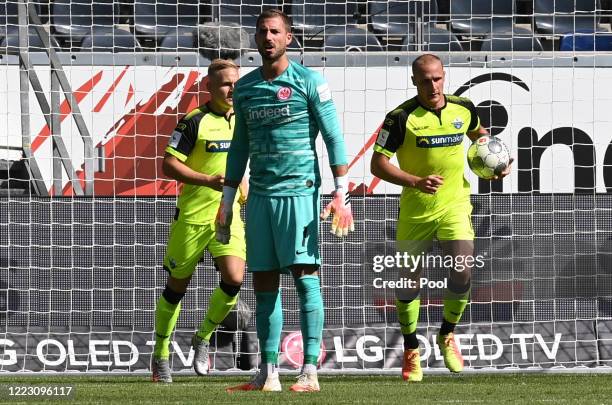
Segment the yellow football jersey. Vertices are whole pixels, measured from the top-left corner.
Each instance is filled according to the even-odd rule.
[[[195,171],[210,175],[225,174],[227,152],[232,141],[234,125],[234,114],[229,118],[217,115],[210,111],[204,106],[200,106],[181,119],[173,132],[165,152],[175,157]],[[202,186],[184,184],[177,202],[178,214],[175,219],[194,224],[204,224],[214,221],[221,197],[221,192]],[[237,201],[234,208],[234,215],[238,219],[240,208]]]
[[[389,157],[396,155],[401,170],[416,176],[423,177],[436,174],[443,177],[444,183],[435,194],[424,193],[415,188],[403,187],[400,203],[400,219],[411,222],[430,221],[437,219],[452,207],[470,203],[470,185],[464,177],[465,154],[462,143],[466,133],[479,129],[480,123],[476,109],[470,100],[445,94],[446,105],[437,112],[420,104],[416,97],[406,101],[388,114],[378,135],[374,150]]]

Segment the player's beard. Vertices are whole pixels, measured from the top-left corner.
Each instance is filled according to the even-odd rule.
[[[285,55],[286,51],[286,47],[280,48],[276,47],[274,52],[270,55],[268,55],[265,51],[265,47],[264,49],[264,53],[260,52],[260,54],[264,60],[271,62],[274,62],[280,59]]]

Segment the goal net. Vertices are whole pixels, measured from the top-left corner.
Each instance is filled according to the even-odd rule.
[[[320,367],[327,372],[396,372],[401,365],[402,338],[395,310],[393,290],[380,288],[382,259],[393,256],[400,188],[373,178],[369,169],[372,147],[386,113],[417,93],[411,79],[411,61],[423,52],[435,52],[445,62],[445,92],[470,98],[478,108],[482,124],[507,144],[514,158],[512,174],[502,181],[481,181],[466,168],[465,174],[471,185],[476,252],[483,265],[473,270],[471,300],[455,332],[469,370],[501,371],[522,369],[606,370],[612,360],[612,185],[612,52],[605,47],[610,34],[609,13],[594,0],[592,9],[574,11],[538,9],[536,2],[516,0],[510,10],[490,10],[497,1],[268,1],[264,2],[219,0],[204,8],[191,1],[95,2],[109,7],[99,10],[86,1],[33,3],[41,24],[19,18],[17,0],[0,5],[0,343],[0,371],[147,372],[154,342],[154,311],[168,276],[161,266],[180,185],[163,176],[161,164],[168,139],[179,117],[208,100],[206,70],[210,61],[198,55],[194,29],[200,22],[239,23],[251,34],[262,7],[281,7],[293,17],[296,42],[289,49],[290,58],[322,73],[328,80],[347,144],[356,232],[339,241],[321,224],[322,283],[325,317]],[[251,275],[246,275],[239,304],[214,335],[211,347],[211,369],[224,373],[249,370],[259,365]],[[208,299],[220,279],[207,253],[191,280],[170,346],[173,371],[189,373],[194,355],[189,343],[208,306]],[[442,267],[432,267],[424,274],[433,284],[421,292],[421,309],[417,332],[424,368],[445,371],[436,338],[442,318],[443,283],[449,273]],[[298,300],[291,278],[281,280],[284,322],[280,360],[282,370],[296,370],[303,360]],[[318,153],[322,170],[324,203],[334,187],[325,149],[319,139]],[[241,76],[259,67],[261,60],[252,43],[241,58]],[[46,32],[58,52],[47,54],[36,27]],[[92,33],[100,25],[109,29],[86,42],[79,26]],[[547,29],[547,16],[570,25]],[[70,33],[59,30],[60,16],[69,18]],[[137,14],[153,3],[157,14]],[[155,30],[145,31],[146,21],[154,21]],[[598,29],[582,31],[585,20]],[[15,41],[16,31],[28,37]]]

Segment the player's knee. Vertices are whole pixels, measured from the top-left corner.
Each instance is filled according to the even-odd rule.
[[[465,277],[465,275],[457,276],[453,277],[452,274],[448,283],[448,290],[454,293],[461,294],[465,293],[469,291],[471,287],[471,279],[469,276]]]
[[[401,302],[408,303],[414,300],[419,297],[420,293],[420,288],[415,288],[411,289],[396,289],[396,296],[397,300]]]
[[[243,282],[243,272],[227,272],[223,274],[222,273],[221,281],[226,284],[233,286],[238,286],[239,289],[240,287]]]
[[[227,282],[222,279],[220,280],[219,285],[220,289],[226,294],[231,297],[237,296],[241,288],[242,277],[240,280],[236,282],[235,280],[230,277],[227,281]]]
[[[318,276],[312,275],[306,275],[298,277],[294,276],[294,280],[297,292],[301,299],[312,299],[320,295],[320,280]]]
[[[290,267],[290,269],[293,277],[297,282],[301,277],[306,276],[318,276],[319,265],[294,265]]]
[[[172,289],[170,286],[166,285],[166,286],[162,294],[162,295],[166,300],[169,304],[176,305],[181,301],[185,294],[185,292],[178,292]]]
[[[171,275],[167,279],[166,285],[169,289],[177,293],[185,293],[189,284],[191,279],[191,275],[185,278],[177,278]]]
[[[280,279],[279,277],[280,273],[277,271],[260,271],[252,273],[253,279],[253,287],[256,292],[276,292],[279,288]]]

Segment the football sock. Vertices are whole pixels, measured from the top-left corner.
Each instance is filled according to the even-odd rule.
[[[274,365],[278,364],[278,354],[283,320],[280,290],[272,292],[255,292],[256,300],[256,328],[261,352],[262,366],[262,370],[264,364]]]
[[[453,332],[457,323],[452,323],[450,322],[445,319],[443,319],[442,324],[440,328],[439,335],[443,336]]]
[[[300,302],[300,321],[304,352],[304,364],[317,365],[320,349],[324,320],[324,310],[319,281],[319,277],[314,275],[306,275],[295,279],[295,282]]]
[[[227,316],[235,305],[238,299],[239,286],[233,291],[227,288],[228,284],[221,283],[221,285],[214,290],[209,301],[209,307],[205,317],[200,325],[197,335],[208,343],[215,329]],[[235,291],[235,295],[229,295]]]
[[[176,293],[166,287],[162,295],[158,300],[155,313],[155,345],[153,355],[158,358],[169,359],[169,345],[170,339],[179,315],[181,306],[180,301],[185,293]]]
[[[301,372],[303,374],[313,374],[317,372],[317,366],[313,364],[304,364]]]
[[[407,335],[416,332],[417,324],[419,316],[420,304],[420,298],[416,298],[410,301],[405,301],[396,299],[396,305],[397,313],[401,329],[402,334]]]
[[[463,313],[467,305],[470,292],[470,285],[469,281],[466,285],[461,286],[457,286],[450,282],[449,281],[449,286],[446,291],[443,301],[443,319],[449,323],[456,325],[460,320]],[[447,329],[450,325],[445,325]]]
[[[275,361],[274,363],[262,363],[260,368],[260,372],[265,376],[271,375],[275,373],[278,373],[278,369],[279,369],[278,365]]]
[[[411,333],[405,334],[403,334],[404,342],[404,350],[412,350],[418,348],[419,346],[418,340],[416,336],[416,331]]]

